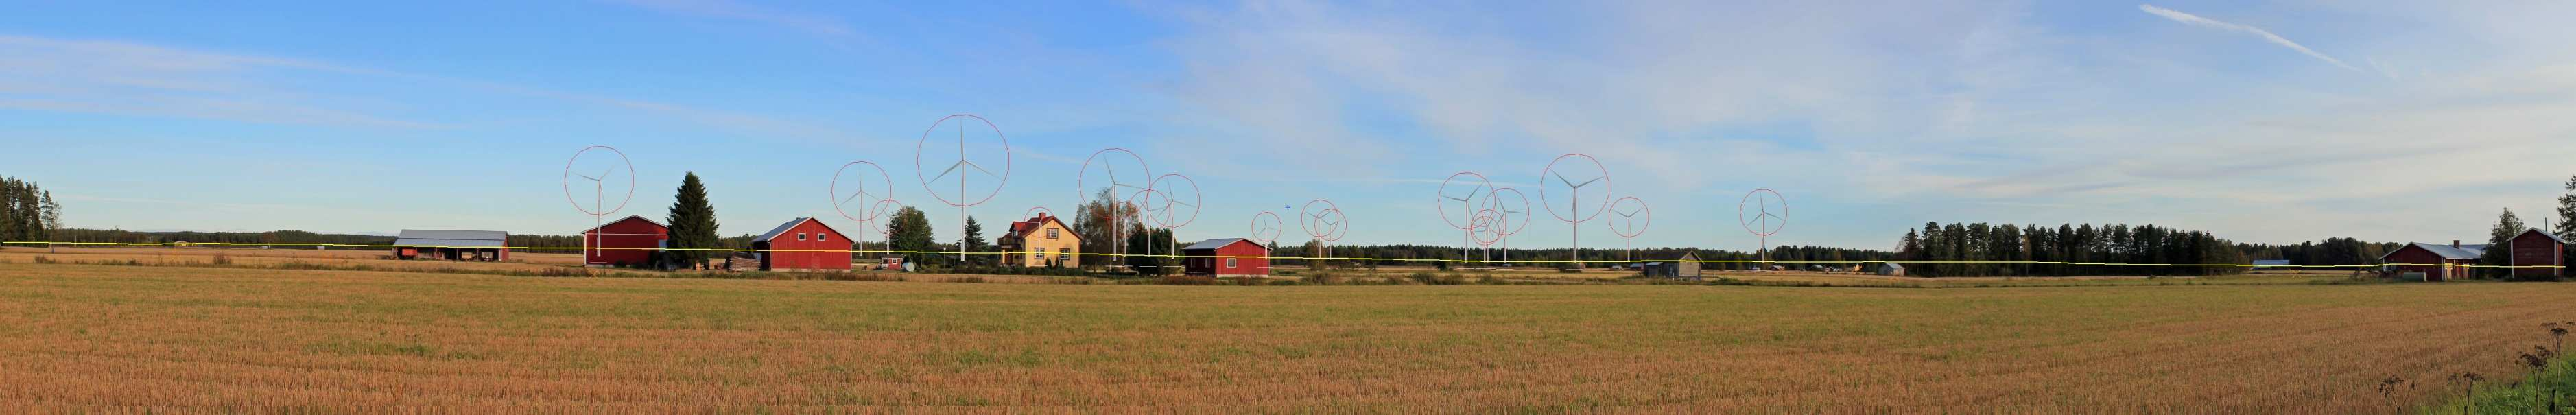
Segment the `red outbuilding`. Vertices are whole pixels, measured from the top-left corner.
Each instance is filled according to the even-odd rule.
[[[2399,273],[2421,273],[2426,281],[2443,281],[2473,277],[2472,267],[2488,247],[2485,245],[2462,245],[2456,240],[2449,245],[2413,243],[2383,255],[2382,263],[2402,265],[2392,265]]]
[[[783,270],[830,270],[845,271],[852,268],[854,241],[814,218],[807,217],[791,220],[754,239],[751,245],[762,271]]]
[[[665,247],[669,236],[669,227],[641,216],[630,216],[581,232],[585,246],[598,249],[584,249],[585,264],[600,266],[644,266],[649,262],[652,254]]]
[[[2568,242],[2559,236],[2537,229],[2531,229],[2509,240],[2509,246],[2513,269],[2513,274],[2517,279],[2560,278],[2565,276],[2566,258],[2564,254]],[[2547,268],[2523,268],[2538,265],[2548,265],[2553,267]]]
[[[1269,248],[1259,243],[1241,238],[1223,238],[1203,241],[1183,248],[1185,275],[1206,275],[1220,277],[1266,277],[1270,275]]]

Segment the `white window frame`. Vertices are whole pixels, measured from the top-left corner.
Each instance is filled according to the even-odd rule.
[[[1048,228],[1047,231],[1047,239],[1059,239],[1059,230],[1054,228]]]
[[[797,233],[796,236],[798,241],[806,241],[808,236],[804,233]]]
[[[1225,258],[1225,263],[1224,268],[1236,268],[1240,265],[1237,263],[1238,258],[1230,258]]]
[[[828,237],[827,234],[817,233],[815,235],[816,241],[828,241]]]

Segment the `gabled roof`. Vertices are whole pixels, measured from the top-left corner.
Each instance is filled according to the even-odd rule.
[[[2567,240],[2555,234],[2536,228],[2531,228],[2524,233],[2539,233],[2559,243],[2564,244],[2570,243]],[[2520,234],[2515,237],[2520,237]]]
[[[1070,231],[1073,227],[1061,221],[1058,216],[1050,215],[1041,216],[1025,221],[1010,222],[1010,228],[1004,237],[1024,236],[1031,231],[1039,228],[1043,223],[1052,222]],[[1083,237],[1077,232],[1063,232],[1074,239],[1079,240]]]
[[[824,228],[825,231],[837,236],[843,236],[842,240],[848,240],[846,236],[833,229],[812,217],[802,217],[800,218],[792,219],[767,232],[756,237],[752,242],[762,242],[769,241],[784,234],[803,223],[811,221]]]
[[[1243,238],[1219,238],[1202,241],[1182,248],[1184,251],[1195,250],[1211,250],[1218,249],[1239,242],[1251,242]],[[1253,243],[1258,247],[1259,243]]]
[[[585,234],[593,232],[600,228],[607,226],[634,220],[640,220],[644,222],[666,230],[670,227],[669,226],[638,215],[631,215],[616,221],[611,221],[596,227],[586,229],[580,232]]]
[[[411,246],[472,247],[505,247],[508,233],[501,231],[440,230],[407,230],[401,230],[394,245]]]
[[[2408,246],[2420,248],[2449,260],[2473,260],[2482,256],[2488,245],[2461,245],[2457,248],[2443,244],[2412,243]],[[2393,250],[2381,257],[2384,263],[2386,258],[2405,249],[2402,247],[2398,250]]]

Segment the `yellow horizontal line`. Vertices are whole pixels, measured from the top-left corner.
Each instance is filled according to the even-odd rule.
[[[1820,264],[1858,264],[1881,263],[1908,264],[2022,264],[2045,265],[2202,267],[2271,268],[2346,268],[2392,266],[2445,266],[2475,268],[2566,268],[2554,265],[2533,265],[2529,266],[2386,263],[2362,265],[2263,265],[2241,264],[2146,264],[2046,261],[1895,261],[1873,260],[1842,261],[1682,260],[1524,260],[1498,261],[1434,258],[1307,257],[1287,256],[1200,256],[1089,253],[1073,253],[1069,255],[1118,257],[1281,259],[1296,260],[1342,260],[1469,263],[1636,263],[1659,262],[1713,263]],[[143,246],[299,246],[365,248],[416,248],[491,249],[496,247],[422,245],[329,244],[315,243],[195,243],[37,242],[0,242],[4,245]],[[993,255],[1066,255],[1054,252],[1009,252],[907,251],[885,250],[797,250],[773,249],[766,252],[790,252],[880,254]],[[570,251],[593,250],[647,250],[727,252],[760,250],[722,248],[555,247],[502,247],[507,249],[527,251],[554,250]]]

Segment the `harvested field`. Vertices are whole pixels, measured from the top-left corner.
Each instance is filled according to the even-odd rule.
[[[1451,408],[1645,406],[1666,409],[1819,409],[1879,406],[2221,412],[2290,407],[2356,412],[2438,402],[2457,389],[2439,386],[2446,374],[2474,370],[2500,382],[2514,378],[2510,354],[2543,340],[2541,322],[2576,320],[2576,285],[2486,283],[1905,289],[1633,285],[1232,287],[513,277],[416,273],[34,264],[0,263],[0,405],[617,405],[643,408],[723,405],[1215,405],[1405,411]],[[2424,384],[2384,401],[2375,386],[2392,375]]]

